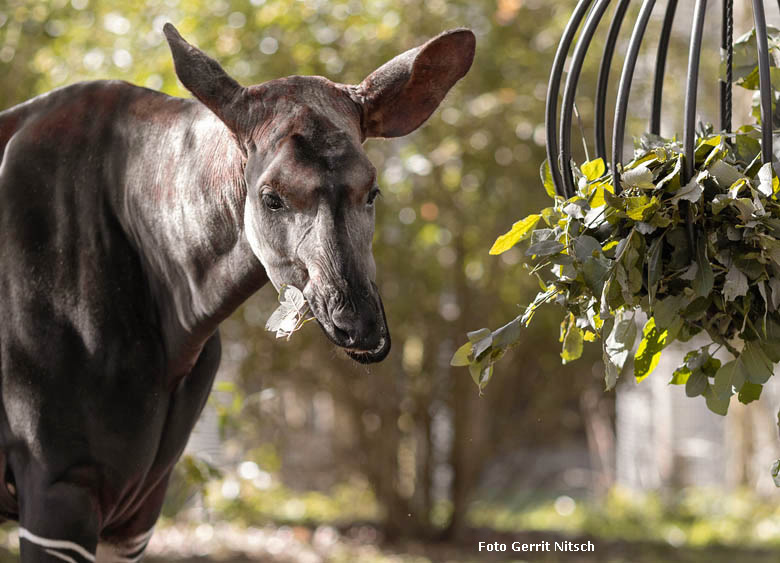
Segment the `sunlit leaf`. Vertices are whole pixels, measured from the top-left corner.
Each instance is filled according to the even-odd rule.
[[[541,214],[532,214],[520,221],[516,222],[508,232],[498,237],[489,251],[490,255],[498,255],[508,250],[518,243],[530,237],[533,230],[541,218]]]
[[[582,355],[583,349],[583,331],[578,327],[576,325],[574,316],[570,315],[568,324],[563,341],[563,345],[561,355],[563,362],[567,363],[577,359]]]
[[[551,171],[547,159],[542,164],[540,168],[540,174],[545,191],[549,197],[555,199],[557,194],[553,180]]]
[[[634,366],[635,377],[638,382],[642,380],[653,372],[660,360],[661,354],[667,343],[667,331],[656,327],[654,318],[650,317],[645,324],[639,346],[636,352]]]
[[[460,367],[469,365],[470,361],[469,357],[472,353],[472,342],[467,342],[459,347],[451,359],[450,364],[452,366]]]
[[[581,165],[580,169],[588,181],[593,181],[602,177],[606,171],[606,167],[602,158],[596,158],[598,159],[591,160]]]

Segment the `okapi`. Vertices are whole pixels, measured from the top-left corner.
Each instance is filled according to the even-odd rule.
[[[467,28],[448,31],[382,65],[358,85],[343,85],[317,76],[291,76],[243,88],[212,59],[186,42],[170,23],[164,27],[179,79],[197,100],[177,98],[119,81],[84,82],[57,89],[0,113],[0,456],[0,516],[18,521],[22,562],[140,561],[159,514],[170,475],[210,391],[220,359],[219,323],[268,281],[300,287],[326,336],[358,362],[378,362],[389,353],[390,337],[375,279],[372,245],[377,176],[361,145],[367,137],[395,137],[409,134],[427,120],[449,90],[470,68],[475,50],[475,36]]]

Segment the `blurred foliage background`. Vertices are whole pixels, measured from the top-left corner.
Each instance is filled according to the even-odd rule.
[[[322,525],[341,527],[371,524],[367,543],[383,538],[446,539],[469,542],[461,551],[475,556],[473,525],[508,531],[539,529],[616,538],[656,540],[668,545],[778,541],[776,535],[753,537],[754,517],[780,521],[772,507],[745,513],[735,526],[744,526],[737,538],[716,531],[731,510],[683,507],[660,496],[630,497],[609,490],[614,481],[614,394],[605,394],[597,350],[574,365],[561,366],[554,314],[540,319],[502,363],[483,397],[464,368],[451,368],[448,361],[469,330],[508,322],[537,291],[534,280],[521,271],[521,255],[514,249],[497,258],[486,254],[495,237],[546,199],[538,178],[544,151],[543,109],[549,69],[557,41],[574,5],[574,1],[514,0],[187,0],[146,0],[127,4],[95,0],[0,0],[0,109],[62,85],[100,78],[120,79],[177,96],[189,96],[177,81],[161,29],[167,20],[175,24],[184,37],[217,59],[240,83],[252,84],[291,74],[319,74],[344,83],[356,83],[388,59],[451,27],[468,26],[478,35],[475,64],[426,125],[406,139],[367,141],[366,150],[379,171],[384,196],[378,204],[375,252],[380,285],[394,342],[390,357],[380,365],[365,367],[350,362],[311,326],[288,341],[278,341],[262,327],[277,303],[273,288],[264,288],[223,324],[223,363],[212,401],[169,495],[165,513],[170,522],[189,517],[198,523],[191,542],[212,545],[217,522],[232,521],[249,528],[265,525],[308,526],[304,541],[316,541]],[[649,85],[652,56],[640,60],[634,96],[641,100]],[[685,63],[685,24],[673,45],[671,68]],[[681,113],[678,80],[668,82],[670,120]],[[593,101],[585,94],[577,102],[588,136]],[[640,134],[648,113],[639,110],[632,118],[631,133]],[[698,535],[690,533],[692,524],[712,516],[717,522]],[[591,57],[585,87],[591,91],[598,57]],[[704,66],[717,73],[716,48]],[[650,24],[660,28],[660,15]]]

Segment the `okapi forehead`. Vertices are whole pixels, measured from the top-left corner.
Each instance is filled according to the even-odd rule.
[[[361,130],[361,111],[342,85],[336,84],[325,78],[316,76],[292,76],[271,81],[250,88],[251,96],[262,105],[264,121],[267,125],[270,120],[274,125],[292,129],[306,138],[331,130],[338,130],[354,138],[359,144],[363,140]],[[309,126],[307,121],[314,117],[318,121]]]
[[[374,184],[376,172],[361,147],[359,112],[356,105],[338,86],[323,78],[315,77],[290,77],[262,85],[268,89],[263,98],[267,119],[255,144],[258,154],[258,162],[250,164],[263,183],[271,185],[286,196],[295,208],[308,207],[316,193],[325,193],[338,199],[346,197],[354,201],[362,200]]]

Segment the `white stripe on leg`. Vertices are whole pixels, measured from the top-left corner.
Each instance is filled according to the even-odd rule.
[[[44,548],[53,548],[51,551],[65,549],[74,551],[86,559],[91,562],[95,562],[96,560],[93,554],[77,543],[65,540],[58,540],[46,538],[37,535],[22,527],[19,527],[19,538]]]
[[[70,557],[55,550],[51,549],[44,549],[45,553],[62,560],[68,563],[78,563],[77,561]]]

